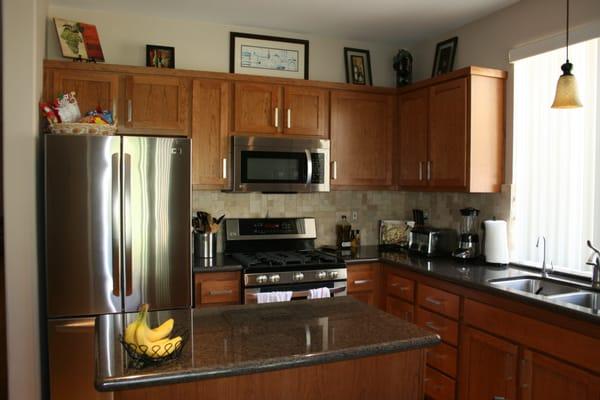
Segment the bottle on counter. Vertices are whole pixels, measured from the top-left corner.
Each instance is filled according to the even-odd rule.
[[[351,224],[347,220],[346,216],[342,215],[341,219],[336,225],[336,244],[338,248],[347,248],[351,247],[351,236],[350,238],[351,230]]]

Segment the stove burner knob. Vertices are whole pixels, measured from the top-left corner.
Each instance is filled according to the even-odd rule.
[[[323,271],[317,273],[317,278],[322,280],[327,278],[327,273]]]
[[[256,281],[258,284],[262,284],[267,282],[268,279],[266,275],[260,275],[256,277]]]
[[[269,281],[272,283],[276,283],[280,281],[280,275],[276,274],[269,276]]]
[[[300,281],[304,279],[304,274],[300,272],[293,274],[293,280],[296,281]]]
[[[338,272],[336,271],[332,271],[329,273],[329,277],[332,279],[336,279],[338,276]]]

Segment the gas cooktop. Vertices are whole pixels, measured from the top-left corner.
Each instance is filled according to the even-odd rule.
[[[279,269],[283,270],[290,269],[317,269],[331,266],[333,267],[343,265],[343,262],[339,260],[336,256],[313,250],[283,250],[279,251],[275,251],[251,253],[250,252],[240,253],[233,253],[232,257],[238,261],[244,266],[246,270],[271,269]]]

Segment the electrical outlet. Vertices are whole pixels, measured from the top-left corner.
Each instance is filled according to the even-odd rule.
[[[352,221],[356,221],[358,218],[358,211],[354,210],[353,210],[351,214],[351,219]]]

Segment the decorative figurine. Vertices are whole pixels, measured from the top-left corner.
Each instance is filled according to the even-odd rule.
[[[397,74],[397,87],[400,87],[408,85],[412,83],[412,64],[413,60],[412,56],[408,50],[401,49],[394,58],[393,67]]]

